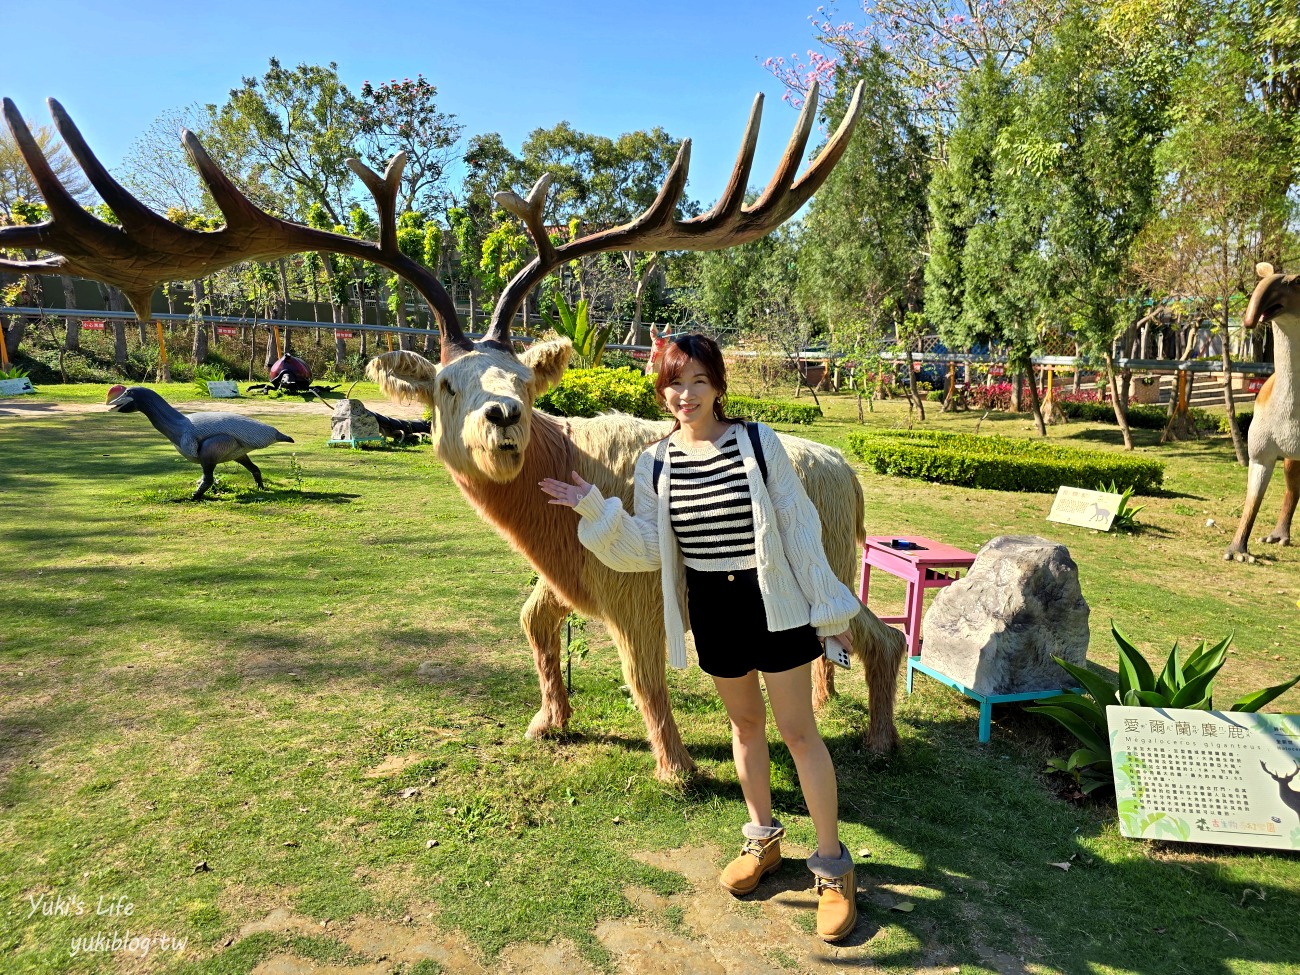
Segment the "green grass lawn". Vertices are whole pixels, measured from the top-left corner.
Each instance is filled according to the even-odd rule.
[[[702,774],[681,789],[656,782],[642,727],[601,627],[591,624],[592,652],[573,666],[575,718],[566,736],[538,743],[521,740],[539,693],[517,615],[530,587],[530,567],[469,509],[429,447],[356,451],[327,448],[324,411],[267,416],[298,442],[257,454],[269,488],[259,493],[240,467],[223,467],[211,502],[186,503],[198,475],[141,417],[95,412],[0,418],[0,971],[245,973],[284,953],[344,971],[377,958],[332,936],[332,926],[369,918],[446,933],[490,971],[519,943],[573,942],[583,965],[613,971],[619,963],[597,928],[621,917],[671,933],[690,930],[690,910],[652,906],[691,890],[682,874],[647,864],[645,856],[685,846],[731,849],[744,815],[723,708],[698,670],[671,674],[675,714]],[[1041,773],[1046,758],[1067,748],[1053,725],[1010,706],[996,711],[992,743],[976,743],[977,706],[923,677],[898,707],[901,749],[881,759],[860,748],[868,701],[855,671],[821,722],[840,776],[844,842],[872,854],[859,865],[863,919],[840,964],[888,971],[1226,973],[1299,971],[1300,855],[1124,840],[1106,800],[1080,807],[1057,796],[1063,784]],[[1222,700],[1300,672],[1300,550],[1263,550],[1256,566],[1221,561],[1241,508],[1245,478],[1224,438],[1162,448],[1138,430],[1139,451],[1168,461],[1164,494],[1145,500],[1138,535],[1100,534],[1045,522],[1050,495],[993,493],[863,474],[869,533],[924,533],[972,550],[999,533],[1041,533],[1070,547],[1092,612],[1091,661],[1113,673],[1112,618],[1150,655],[1236,630],[1235,651],[1219,682]],[[184,952],[69,954],[75,939],[114,930],[187,939]],[[813,842],[788,752],[773,746],[775,804],[796,845]],[[789,431],[838,445],[857,424],[850,399],[830,399],[826,421]],[[1052,434],[1078,444],[1117,450],[1115,428],[1074,424]],[[49,401],[103,402],[104,386],[42,389]],[[980,430],[1028,437],[1030,418],[992,416]],[[315,927],[245,929],[283,907]],[[905,425],[906,405],[891,401],[866,417],[873,426]],[[979,417],[935,414],[927,425],[969,432]],[[39,895],[73,900],[71,914],[32,912]],[[902,602],[902,587],[878,582],[878,612]],[[1280,477],[1258,521],[1267,530],[1281,503]],[[439,965],[396,960],[389,971],[433,973]],[[96,915],[97,906],[127,902],[131,915]],[[1295,689],[1269,710],[1300,711]],[[176,383],[164,395],[184,402],[193,388]],[[768,964],[799,965],[773,949]],[[801,863],[781,874],[799,887]]]

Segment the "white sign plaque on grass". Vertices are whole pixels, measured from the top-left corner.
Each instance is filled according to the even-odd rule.
[[[1122,495],[1071,487],[1061,486],[1046,519],[1057,522],[1103,531],[1109,531],[1122,501]]]
[[[1121,834],[1127,837],[1300,850],[1300,715],[1288,715],[1111,706],[1107,715]]]
[[[232,398],[240,396],[236,381],[226,380],[221,381],[208,381],[207,384],[209,395],[215,398]]]
[[[34,394],[35,391],[29,378],[21,377],[23,378],[0,380],[0,396],[10,396],[26,394]]]

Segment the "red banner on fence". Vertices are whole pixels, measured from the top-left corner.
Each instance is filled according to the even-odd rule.
[[[1001,365],[991,365],[989,368],[989,374],[992,376],[1004,376],[1006,371],[1005,366]]]
[[[1247,378],[1245,384],[1245,392],[1250,393],[1259,393],[1266,381],[1265,379],[1257,377]]]
[[[234,326],[216,326],[216,332],[218,336],[228,336],[233,337],[238,335],[238,327]]]
[[[345,340],[353,338],[354,333],[352,331],[336,330],[335,334],[337,338],[343,339]]]
[[[105,328],[105,320],[82,320],[81,324],[81,328],[89,330],[103,331]]]

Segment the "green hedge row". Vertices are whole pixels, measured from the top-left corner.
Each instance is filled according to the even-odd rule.
[[[568,369],[558,384],[539,397],[535,404],[537,408],[555,415],[579,417],[593,417],[600,413],[615,410],[647,419],[662,419],[663,413],[655,398],[653,378],[631,368]]]
[[[648,419],[661,419],[664,415],[655,398],[653,377],[632,368],[568,369],[558,384],[537,399],[536,408],[553,415],[588,417],[613,410]],[[792,403],[733,395],[727,397],[727,410],[732,415],[755,421],[810,424],[823,414],[816,405]]]
[[[1247,412],[1245,413],[1237,413],[1236,416],[1238,427],[1243,437],[1248,438],[1250,426],[1253,416],[1253,412]],[[1224,435],[1230,435],[1230,431],[1226,414],[1226,411],[1224,416],[1217,417],[1217,428],[1218,432]]]
[[[1113,481],[1122,488],[1132,487],[1135,493],[1149,493],[1161,487],[1165,465],[1159,461],[1063,446],[1051,442],[995,436],[922,431],[851,432],[848,437],[848,447],[878,473],[993,490],[1052,493],[1062,486],[1093,488],[1100,483]]]
[[[823,415],[821,409],[815,405],[755,398],[729,394],[726,401],[727,411],[729,415],[752,421],[773,422],[796,424],[810,424]]]

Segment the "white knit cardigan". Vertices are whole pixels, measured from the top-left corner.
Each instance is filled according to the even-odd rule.
[[[760,441],[768,472],[766,484],[748,436],[737,436],[753,507],[758,581],[765,605],[768,630],[775,632],[811,624],[822,637],[845,632],[861,606],[857,596],[832,573],[822,545],[820,520],[774,430],[759,423]],[[657,492],[652,482],[656,449],[653,445],[639,457],[635,470],[634,515],[629,515],[618,498],[604,498],[594,484],[574,509],[579,515],[578,539],[604,563],[617,571],[642,572],[660,568],[670,664],[677,669],[686,667],[684,592],[684,564],[669,516],[671,461],[666,449]]]

